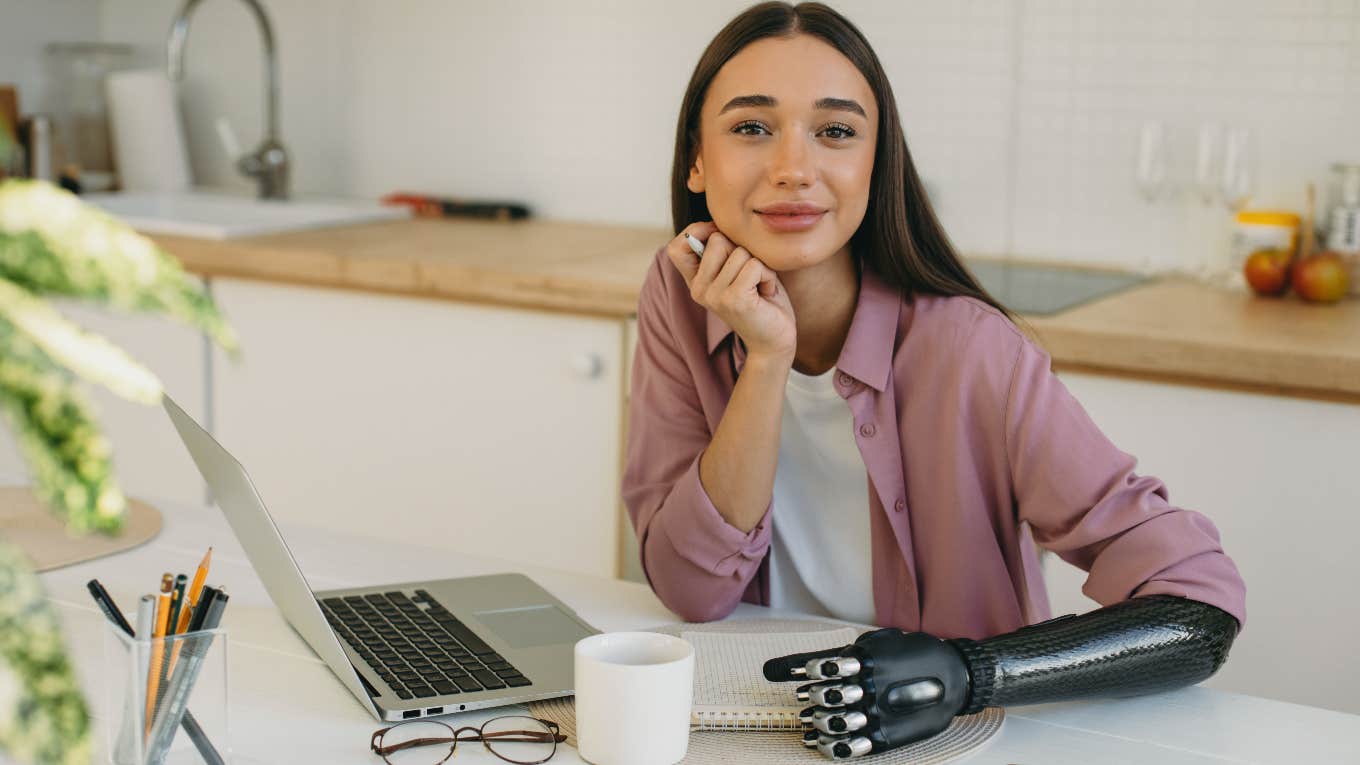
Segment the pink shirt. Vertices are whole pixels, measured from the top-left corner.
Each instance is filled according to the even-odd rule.
[[[1218,529],[1203,515],[1171,505],[1162,481],[1134,473],[1136,459],[1113,446],[1050,369],[1050,358],[998,311],[975,298],[904,295],[865,268],[851,327],[836,365],[835,386],[850,407],[869,486],[874,605],[878,624],[950,637],[985,638],[1052,617],[1035,542],[1089,573],[1082,592],[1105,606],[1137,595],[1170,594],[1213,604],[1245,623],[1245,585],[1220,543]],[[741,602],[768,604],[772,506],[749,534],[731,525],[718,513],[699,478],[698,462],[716,430],[745,360],[744,346],[726,323],[693,301],[680,273],[660,250],[641,290],[622,495],[637,534],[643,570],[659,599],[682,618],[696,622],[724,618]]]

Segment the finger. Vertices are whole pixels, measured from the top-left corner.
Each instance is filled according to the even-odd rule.
[[[804,746],[817,749],[824,757],[834,760],[841,760],[859,757],[869,754],[873,751],[873,743],[868,737],[861,735],[854,735],[830,736],[819,731],[813,730],[804,735]]]
[[[733,282],[733,289],[739,292],[744,292],[756,289],[761,290],[759,294],[763,297],[771,297],[778,291],[773,288],[765,287],[767,283],[777,282],[777,275],[762,262],[753,256],[746,264]]]
[[[763,674],[768,681],[775,682],[802,680],[808,679],[805,673],[805,667],[809,661],[819,658],[830,658],[838,656],[847,646],[811,652],[788,655],[767,660],[763,666]],[[796,676],[793,672],[795,669],[800,672]]]
[[[722,268],[713,280],[713,286],[721,290],[725,290],[733,285],[735,279],[743,266],[754,257],[743,247],[737,247],[732,250]]]
[[[838,735],[855,732],[867,728],[870,723],[869,717],[862,711],[855,709],[837,709],[831,710],[818,708],[812,716],[812,724],[815,729],[830,735]]]
[[[781,288],[777,273],[768,267],[762,270],[761,276],[757,288],[760,295],[764,297],[775,297],[779,292]]]
[[[702,243],[708,239],[716,229],[716,224],[710,221],[694,222],[687,226],[674,238],[667,244],[666,251],[668,257],[676,266],[681,273],[688,285],[692,280],[697,271],[700,260],[700,253],[696,253],[687,236],[691,236]]]
[[[686,232],[702,243],[706,243],[710,235],[718,230],[717,225],[711,221],[699,221],[687,225],[680,233],[681,240],[685,238]]]
[[[690,284],[691,292],[696,298],[705,294],[726,261],[733,248],[733,244],[720,232],[714,232],[707,239],[704,256],[700,259],[697,273]]]
[[[801,686],[795,691],[795,697],[801,703],[810,703],[822,707],[838,707],[856,703],[865,697],[863,688],[855,682],[847,682],[839,680],[809,684]]]
[[[669,241],[665,249],[666,255],[683,277],[687,285],[691,284],[698,269],[700,261],[699,256],[694,253],[682,234]]]

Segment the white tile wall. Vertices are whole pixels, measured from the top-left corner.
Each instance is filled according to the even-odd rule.
[[[1214,0],[1123,2],[1112,0],[1028,0],[1021,27],[1017,206],[1013,253],[1131,265],[1150,252],[1155,262],[1167,268],[1222,244],[1229,216],[1222,206],[1205,207],[1190,190],[1198,125],[1209,122],[1250,127],[1254,132],[1257,165],[1255,205],[1301,209],[1308,180],[1325,181],[1330,162],[1360,158],[1360,132],[1351,126],[1360,124],[1360,48],[1356,31],[1360,26],[1360,4],[1350,0]],[[1172,196],[1150,204],[1138,197],[1133,181],[1136,140],[1142,121],[1161,120],[1169,126]]]
[[[48,42],[83,42],[99,40],[98,0],[0,0],[0,83],[15,84],[20,92],[20,108],[27,113],[50,111],[54,105],[51,101],[43,50]]]
[[[1225,208],[1203,206],[1187,188],[1199,123],[1245,124],[1256,130],[1257,205],[1301,208],[1306,180],[1325,180],[1329,163],[1360,155],[1360,0],[846,0],[833,3],[864,31],[880,55],[894,86],[910,145],[954,240],[964,251],[1135,266],[1144,256],[1167,268],[1224,244],[1229,217]],[[397,188],[526,199],[546,216],[660,225],[668,222],[667,180],[677,106],[691,68],[708,38],[748,3],[713,0],[678,5],[664,0],[600,0],[570,3],[518,0],[490,4],[463,0],[268,0],[282,53],[284,138],[295,156],[295,185],[300,191],[373,197]],[[194,170],[205,184],[250,187],[233,172],[211,128],[218,114],[230,117],[246,142],[256,139],[260,119],[258,46],[250,17],[238,3],[205,3],[191,37],[185,103]],[[149,61],[158,61],[176,0],[98,0],[103,38],[140,44]],[[1175,193],[1150,205],[1138,196],[1132,178],[1138,125],[1151,118],[1168,124]]]

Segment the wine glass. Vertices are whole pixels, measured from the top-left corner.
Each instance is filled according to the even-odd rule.
[[[1136,187],[1145,201],[1152,204],[1166,191],[1168,160],[1167,133],[1165,124],[1158,120],[1147,120],[1139,128],[1135,172]],[[1142,246],[1137,268],[1140,274],[1151,276],[1155,270],[1152,246]]]
[[[1140,193],[1147,202],[1154,202],[1165,191],[1168,162],[1168,154],[1165,124],[1158,120],[1148,120],[1143,123],[1139,132],[1135,179]]]
[[[1200,125],[1198,133],[1194,184],[1203,204],[1210,205],[1218,198],[1221,175],[1220,147],[1222,143],[1222,126],[1212,123],[1205,123]]]
[[[1219,187],[1222,202],[1233,212],[1239,211],[1247,205],[1253,192],[1254,174],[1254,157],[1252,136],[1250,128],[1238,126],[1230,128],[1226,131],[1224,143],[1223,164]]]

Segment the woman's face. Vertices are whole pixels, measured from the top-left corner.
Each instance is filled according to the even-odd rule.
[[[801,34],[791,38],[764,38],[745,47],[722,67],[710,85],[700,112],[700,146],[686,185],[692,192],[705,194],[709,212],[720,231],[778,273],[819,264],[844,249],[865,215],[875,152],[878,106],[868,83],[848,58],[820,39]],[[803,215],[794,208],[779,208],[780,203],[801,203]]]

